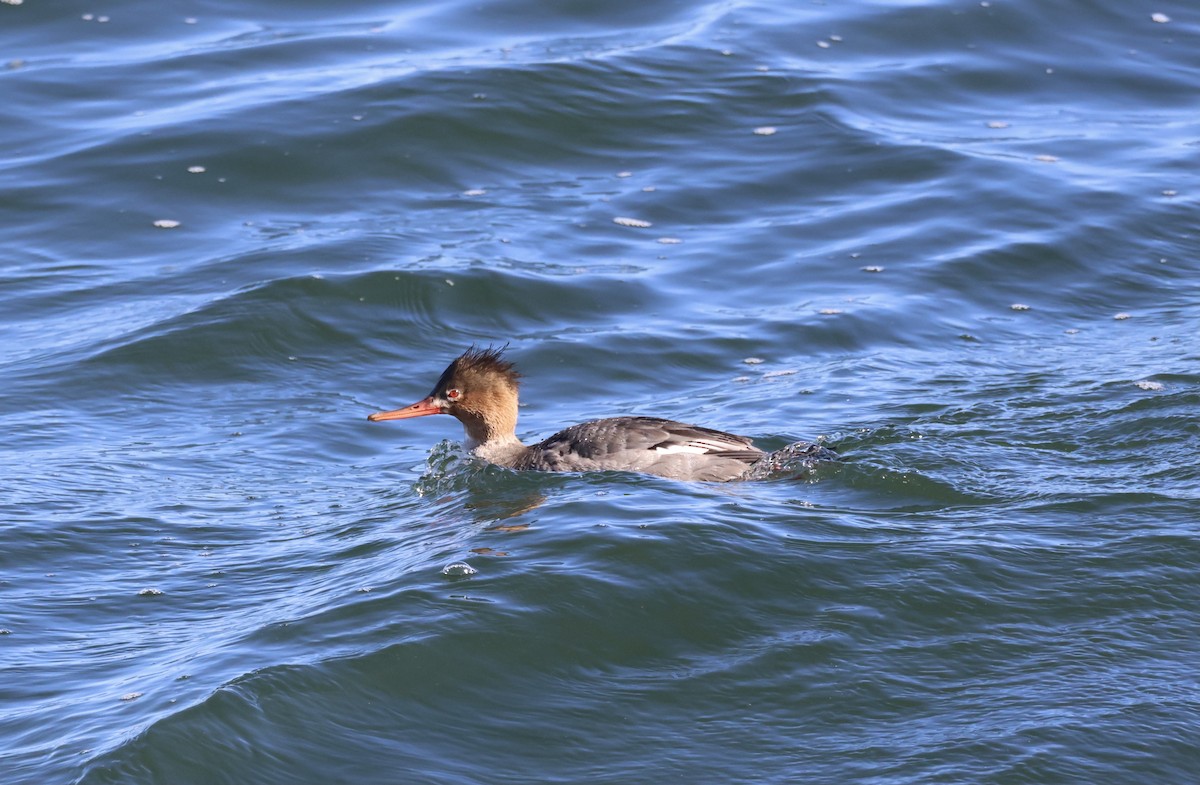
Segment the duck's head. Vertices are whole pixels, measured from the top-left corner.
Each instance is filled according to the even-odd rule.
[[[512,363],[504,358],[503,349],[471,347],[449,364],[427,397],[411,405],[398,409],[373,413],[367,417],[371,421],[406,419],[437,414],[451,414],[463,423],[470,441],[480,444],[499,438],[514,437],[517,417],[519,374]]]

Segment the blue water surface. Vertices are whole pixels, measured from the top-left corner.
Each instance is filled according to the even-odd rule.
[[[642,783],[1183,783],[1200,770],[1200,415],[1200,7],[1180,0],[734,2],[301,2],[5,0],[0,6],[0,429],[0,754],[6,783]],[[664,416],[750,435],[766,448],[819,439],[843,457],[804,473],[760,482],[705,485],[630,474],[518,474],[472,460],[451,417],[373,424],[364,415],[422,398],[450,359],[470,345],[504,345],[525,374],[519,435],[531,441],[586,418],[625,414]]]

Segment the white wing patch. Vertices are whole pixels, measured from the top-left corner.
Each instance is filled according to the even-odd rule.
[[[696,439],[683,443],[675,443],[664,445],[659,445],[654,448],[654,452],[665,454],[706,454],[712,452],[720,452],[729,450],[734,446],[721,441]]]

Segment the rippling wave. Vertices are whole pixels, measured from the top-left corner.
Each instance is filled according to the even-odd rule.
[[[7,143],[0,155],[0,421],[10,438],[0,454],[0,640],[6,782],[157,782],[588,781],[1185,782],[1195,769],[1193,678],[1197,583],[1197,182],[1200,15],[1184,2],[1137,9],[1121,3],[607,3],[204,3],[185,9],[121,0],[105,8],[0,3]],[[627,474],[559,475],[511,473],[464,455],[450,417],[379,430],[364,415],[423,395],[447,361],[469,344],[509,344],[525,375],[520,436],[533,441],[589,417],[659,415],[752,435],[769,450],[800,441],[832,446],[841,458],[762,482],[705,485]]]

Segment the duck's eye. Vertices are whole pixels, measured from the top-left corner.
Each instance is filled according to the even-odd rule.
[[[456,389],[451,389],[446,392],[446,396],[449,400],[453,401],[457,400],[462,396],[461,391],[455,388]]]

